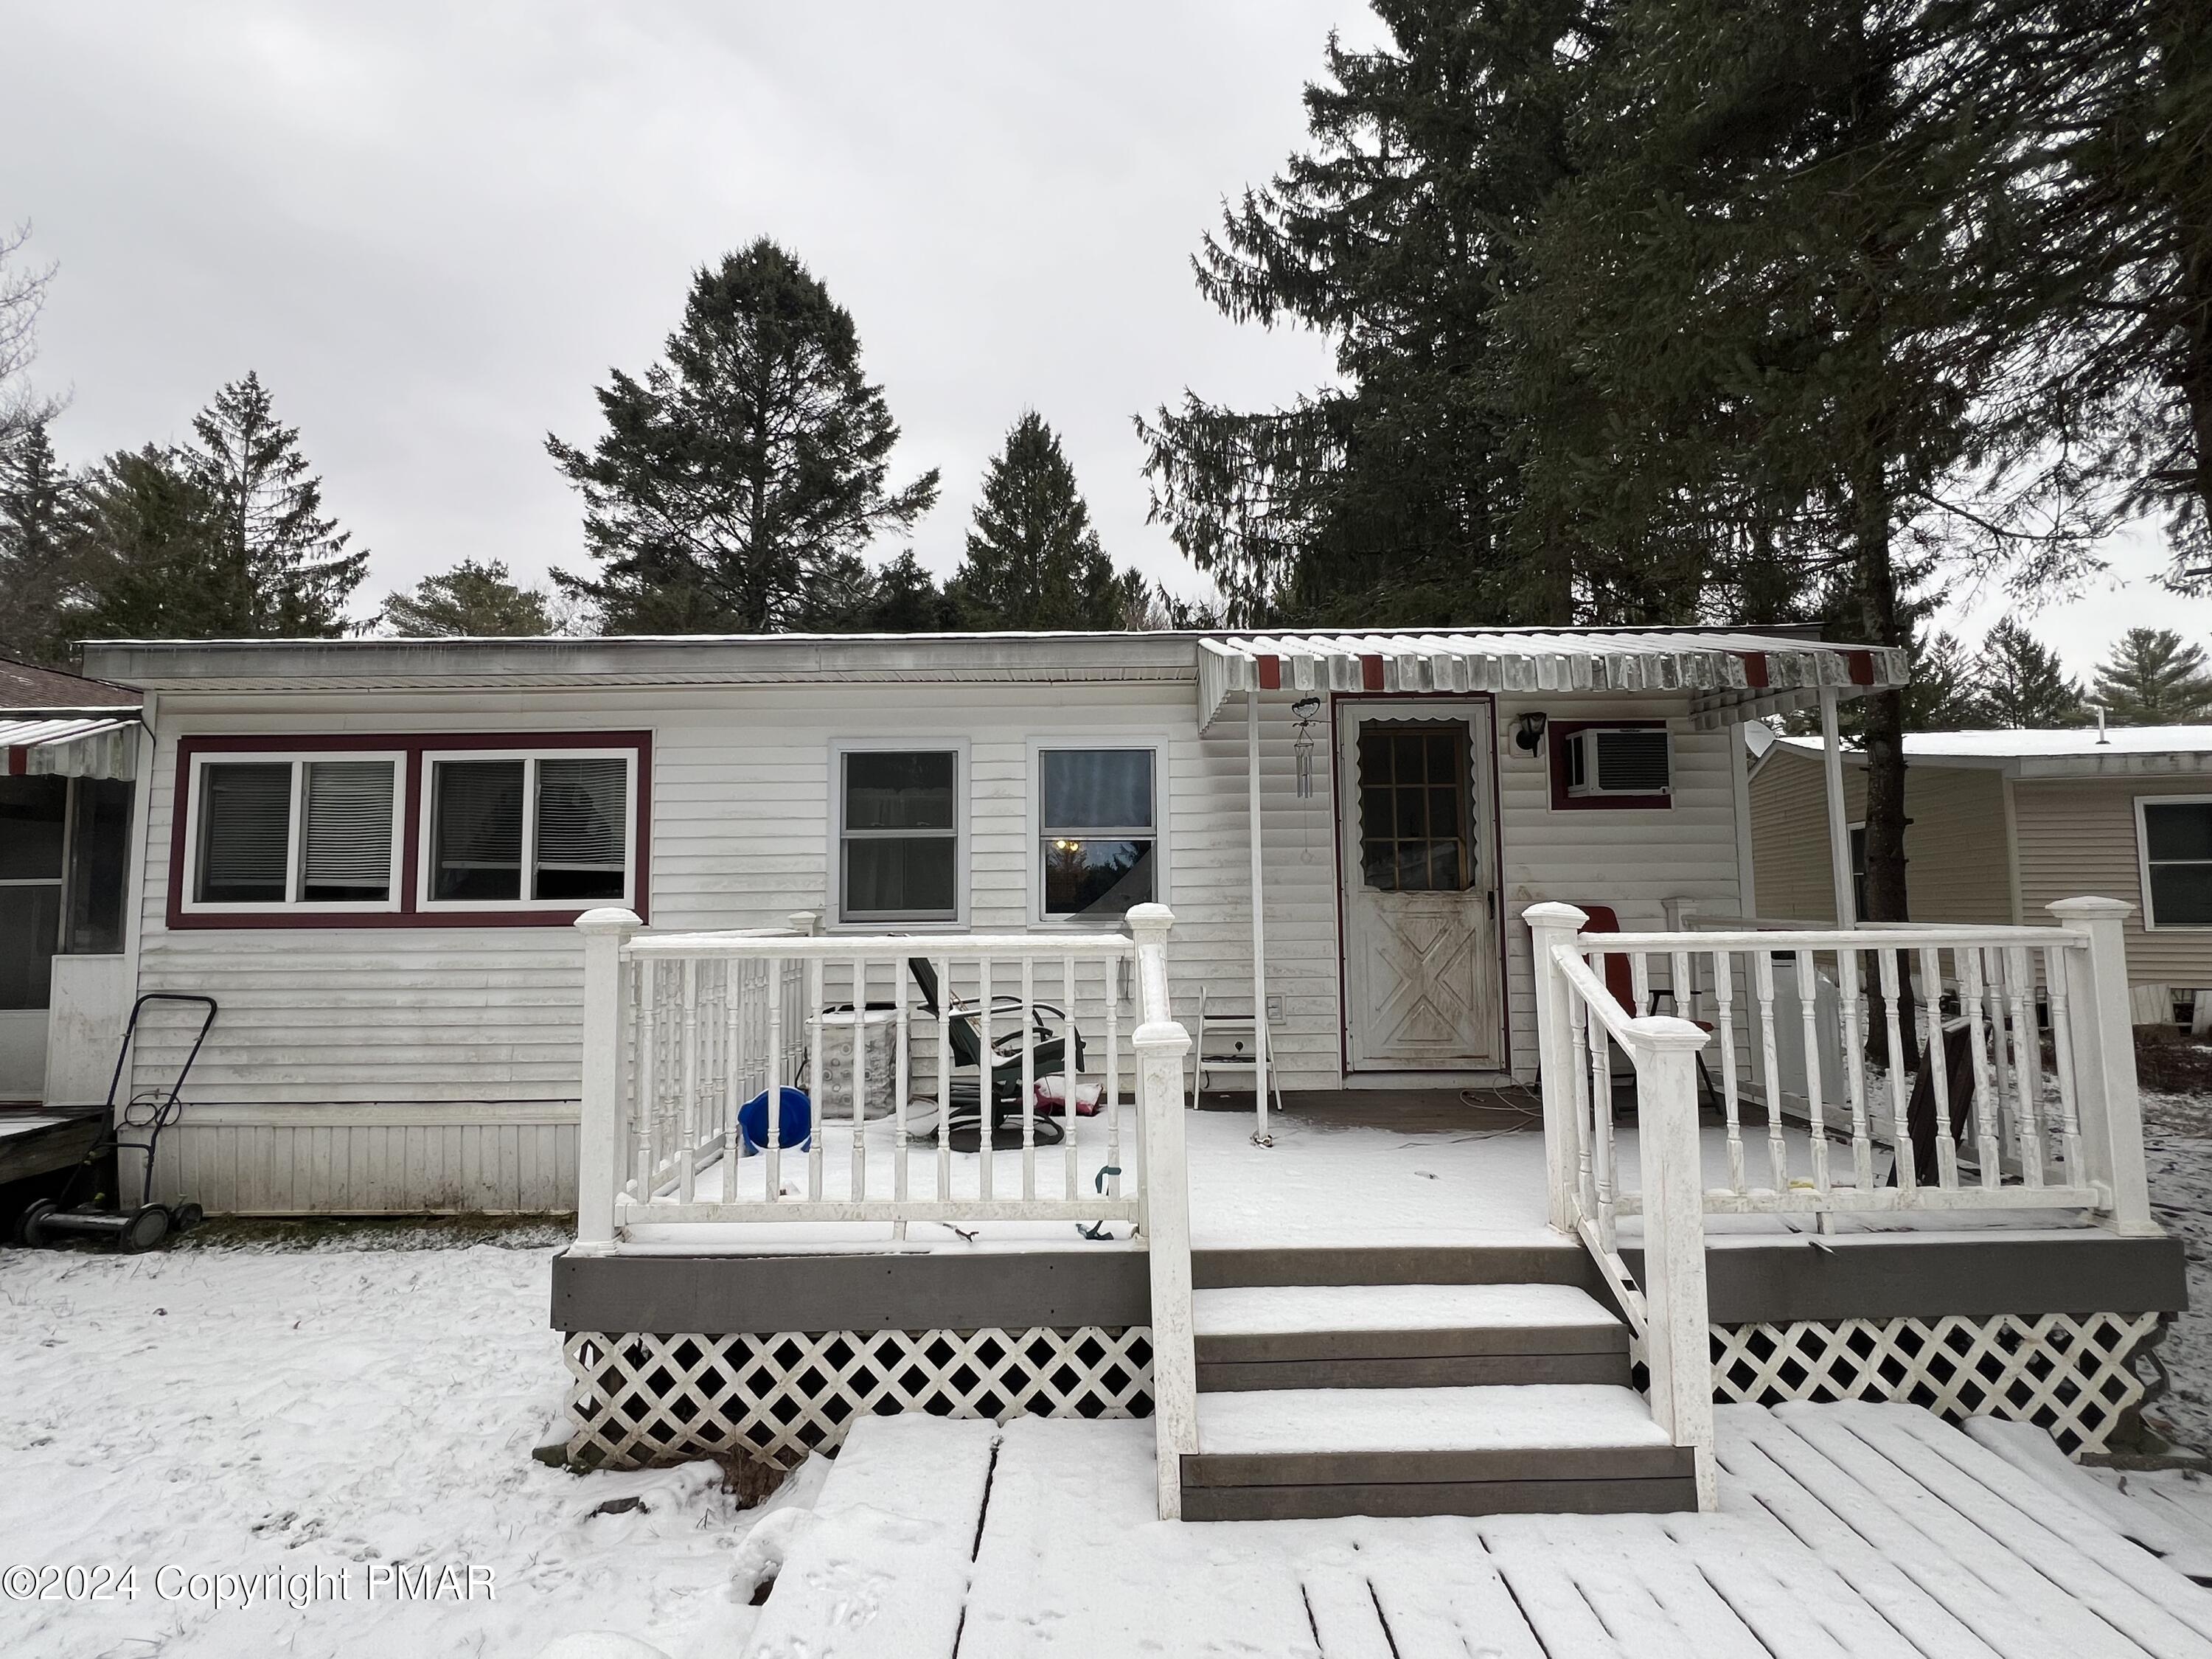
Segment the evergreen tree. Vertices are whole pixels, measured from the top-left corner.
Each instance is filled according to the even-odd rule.
[[[240,634],[252,636],[331,638],[345,633],[344,601],[365,577],[368,554],[346,550],[350,537],[322,514],[321,483],[298,448],[298,431],[275,420],[271,398],[253,372],[227,385],[192,422],[193,440],[175,454],[174,464],[211,507],[215,525],[212,564],[198,579],[215,589],[213,608],[239,618]]]
[[[1984,720],[1994,727],[2034,729],[2079,725],[2083,719],[2083,691],[2080,684],[2066,675],[2056,654],[2042,645],[2026,628],[2008,617],[2000,620],[1989,634],[1973,665]]]
[[[1128,589],[1104,553],[1059,439],[1035,410],[1027,410],[1010,428],[1002,452],[990,462],[966,543],[966,558],[947,586],[968,627],[977,629],[1109,630],[1124,627]]]
[[[1977,667],[1958,640],[1948,632],[1937,632],[1923,640],[1917,639],[1912,648],[1911,678],[1906,691],[1905,726],[1908,732],[1953,731],[1975,728],[1987,723],[1988,711],[1978,691]]]
[[[2103,706],[2111,722],[2123,726],[2157,726],[2197,722],[2212,715],[2212,673],[2208,673],[2203,651],[2172,631],[2138,627],[2129,629],[2114,645],[2111,656],[2095,669],[2092,701]]]
[[[1232,620],[1395,623],[1570,623],[1578,619],[1574,566],[1562,545],[1516,550],[1506,532],[1522,495],[1516,419],[1505,394],[1496,306],[1520,279],[1522,240],[1562,175],[1569,94],[1595,38],[1578,0],[1378,0],[1389,42],[1369,52],[1328,42],[1326,81],[1305,89],[1311,149],[1231,210],[1195,262],[1200,293],[1232,320],[1304,324],[1334,341],[1339,383],[1276,410],[1242,411],[1206,404],[1193,393],[1137,425],[1147,448],[1154,517],[1221,590]]]
[[[957,630],[961,624],[957,605],[921,564],[910,549],[876,572],[865,602],[844,618],[836,631],[901,634],[933,633]]]
[[[65,619],[72,600],[81,597],[85,554],[84,503],[77,483],[57,460],[43,424],[32,426],[11,444],[0,445],[0,654],[44,665],[64,666],[72,655]]]
[[[378,619],[388,632],[407,637],[474,636],[480,637],[546,635],[557,630],[544,592],[521,587],[511,580],[507,567],[501,562],[478,562],[465,559],[449,571],[423,579],[410,592],[395,592],[388,599]]]
[[[118,452],[89,471],[82,481],[86,508],[84,586],[65,610],[66,629],[78,638],[219,638],[251,636],[258,631],[251,599],[234,581],[215,579],[226,572],[222,509],[179,464],[174,453],[149,444],[137,452]]]
[[[592,602],[609,632],[768,632],[793,628],[836,607],[807,598],[813,586],[851,586],[848,564],[878,531],[908,529],[935,501],[939,479],[933,469],[902,489],[888,489],[889,457],[899,434],[879,388],[864,379],[854,320],[795,258],[764,238],[696,275],[681,326],[666,339],[666,356],[637,380],[617,369],[597,394],[607,428],[588,452],[549,435],[548,453],[584,497],[587,550],[602,568],[595,577],[555,571],[556,585]]]
[[[2072,460],[2045,443],[2064,403],[2030,374],[2036,347],[2018,323],[2014,160],[2046,67],[2034,49],[2032,9],[2007,1],[1968,9],[1927,0],[1620,0],[1601,48],[1588,58],[1565,185],[1549,201],[1504,319],[1522,355],[1507,367],[1532,439],[1533,546],[1569,537],[1585,566],[1665,574],[1660,595],[1754,613],[1753,590],[1783,582],[1774,599],[1824,614],[1841,636],[1896,647],[1911,641],[1913,590],[1962,565],[2000,571],[2030,590],[2079,569],[2104,521],[2082,509]],[[1856,712],[1868,758],[1868,903],[1871,919],[1905,919],[1905,695],[1873,693]]]

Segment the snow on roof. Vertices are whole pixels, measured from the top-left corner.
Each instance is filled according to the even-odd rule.
[[[1909,763],[2011,770],[2020,775],[2140,775],[2160,771],[2194,772],[2211,766],[2212,724],[2150,726],[2110,726],[2101,734],[2094,726],[2053,729],[1983,729],[1906,734],[1904,745]],[[1783,736],[1765,741],[1749,740],[1754,761],[1773,748],[1817,757],[1822,746],[1818,737]],[[1864,763],[1862,752],[1847,747],[1844,759],[1854,764]]]

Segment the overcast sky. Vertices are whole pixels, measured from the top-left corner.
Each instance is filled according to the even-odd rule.
[[[599,430],[592,391],[611,365],[641,371],[676,321],[694,268],[763,234],[793,249],[856,318],[867,367],[904,429],[893,481],[938,465],[945,488],[913,544],[940,574],[956,564],[983,465],[1022,407],[1033,404],[1061,432],[1110,554],[1188,591],[1197,585],[1147,511],[1132,418],[1182,391],[1254,407],[1285,399],[1328,374],[1328,351],[1313,337],[1231,325],[1197,297],[1187,262],[1227,195],[1267,179],[1304,137],[1300,95],[1332,25],[1364,41],[1376,26],[1352,0],[1119,0],[1113,6],[652,3],[371,3],[313,8],[240,0],[0,3],[0,221],[33,222],[32,258],[57,263],[36,374],[73,398],[54,435],[68,459],[178,436],[221,382],[258,368],[325,481],[327,505],[374,554],[357,609],[464,557],[504,560],[525,580],[581,561],[577,505],[542,449],[547,430],[587,443]],[[2078,672],[2136,621],[2212,634],[2212,601],[2179,604],[2145,586],[2162,552],[2146,537],[2115,551],[2127,583],[2030,619]],[[2003,609],[1987,596],[1960,611],[1971,634]]]

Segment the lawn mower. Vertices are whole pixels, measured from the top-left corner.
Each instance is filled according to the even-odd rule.
[[[18,1228],[21,1243],[36,1248],[69,1235],[107,1236],[119,1252],[134,1253],[153,1248],[172,1231],[182,1233],[204,1219],[202,1206],[187,1200],[167,1206],[151,1201],[155,1159],[161,1131],[177,1120],[182,1109],[181,1090],[217,1014],[216,1000],[205,995],[151,992],[137,998],[131,1012],[107,1094],[106,1132],[71,1174],[58,1198],[36,1200],[25,1210]],[[118,1117],[115,1101],[141,1012],[154,1001],[193,1004],[205,1010],[191,1046],[172,1085],[136,1091]],[[118,1154],[125,1149],[141,1152],[143,1160],[139,1202],[126,1209],[121,1204],[122,1172]],[[99,1173],[109,1155],[118,1155],[114,1195],[97,1189]]]

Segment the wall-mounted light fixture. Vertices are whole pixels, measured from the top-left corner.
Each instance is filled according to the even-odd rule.
[[[1531,711],[1520,715],[1515,722],[1512,735],[1513,744],[1523,753],[1534,757],[1541,748],[1548,717],[1544,712]]]

